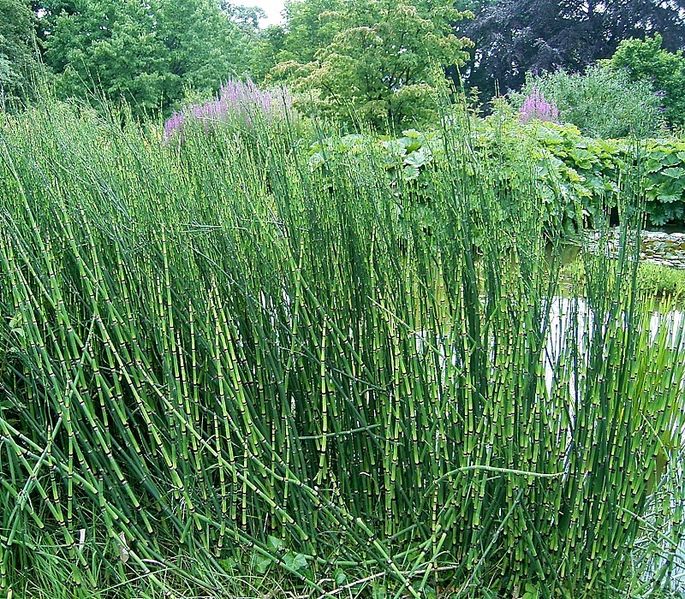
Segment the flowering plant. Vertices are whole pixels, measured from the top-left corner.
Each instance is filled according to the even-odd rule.
[[[544,121],[559,122],[559,110],[555,104],[547,101],[541,92],[535,88],[531,93],[524,101],[519,111],[519,118],[522,123],[527,123],[534,119]]]
[[[292,97],[287,89],[269,90],[260,89],[255,83],[249,80],[245,82],[233,80],[229,80],[221,89],[217,98],[200,104],[193,105],[182,111],[176,112],[165,122],[164,131],[164,139],[168,141],[174,135],[181,132],[188,122],[200,122],[207,128],[236,117],[250,124],[256,115],[270,119],[282,117],[293,106]]]

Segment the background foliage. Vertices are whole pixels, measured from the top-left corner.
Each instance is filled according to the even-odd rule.
[[[212,0],[153,0],[147,3],[136,0],[88,0],[68,5],[54,6],[39,19],[43,32],[46,63],[57,76],[57,86],[63,96],[79,98],[102,95],[106,98],[129,103],[136,114],[168,110],[179,103],[190,89],[198,93],[211,93],[230,76],[244,72],[247,67],[246,32],[224,14]]]
[[[481,0],[468,3],[476,8],[476,18],[459,26],[458,30],[474,41],[473,60],[463,74],[466,85],[478,87],[486,101],[493,96],[498,88],[501,93],[520,88],[528,72],[536,74],[561,68],[574,72],[581,71],[598,60],[610,58],[621,41],[634,37],[641,38],[656,31],[663,35],[666,48],[674,50],[685,46],[685,29],[681,12],[682,2],[664,2],[660,0],[592,0],[585,2],[574,0]]]
[[[29,94],[32,83],[31,78],[38,75],[38,67],[36,47],[34,39],[34,15],[24,0],[0,0],[0,111],[8,103],[22,96]]]
[[[537,90],[558,108],[562,122],[576,125],[586,135],[592,137],[617,138],[633,136],[643,138],[657,136],[662,132],[663,117],[661,97],[654,92],[648,80],[640,79],[634,82],[624,70],[612,70],[604,66],[594,66],[587,69],[584,74],[570,73],[562,70],[537,76],[529,76],[521,91],[509,95],[514,107],[519,108],[530,94]]]
[[[308,39],[307,51],[277,65],[271,72],[284,77],[305,94],[304,109],[346,121],[365,122],[381,128],[399,124],[424,123],[436,118],[438,97],[446,92],[445,67],[464,64],[468,40],[456,38],[451,27],[465,16],[453,8],[451,0],[440,0],[431,2],[402,0],[391,2],[376,0],[350,0],[335,6],[327,5],[325,10],[311,13],[312,7],[308,5],[306,11],[295,9],[295,28],[302,19],[302,29],[296,34]],[[306,17],[315,19],[320,26],[314,27],[305,21]]]
[[[670,52],[663,47],[663,39],[660,34],[644,40],[633,39],[622,42],[608,64],[616,70],[625,70],[634,81],[644,81],[650,84],[659,92],[664,108],[664,115],[668,123],[677,127],[682,128],[685,123],[685,57],[682,51]]]
[[[19,98],[17,83],[38,72],[31,31],[35,31],[42,59],[54,76],[61,96],[92,100],[102,97],[131,104],[136,115],[172,112],[187,97],[211,96],[228,78],[250,77],[261,85],[287,81],[299,92],[298,105],[305,112],[338,119],[352,126],[395,127],[435,122],[435,98],[448,88],[443,75],[471,98],[478,92],[487,110],[495,92],[518,91],[528,78],[564,70],[570,75],[563,93],[568,103],[580,103],[570,120],[592,135],[616,135],[635,128],[629,107],[642,105],[647,83],[662,95],[667,124],[678,127],[682,121],[683,58],[678,52],[685,42],[685,27],[680,3],[651,0],[617,0],[581,2],[528,0],[398,0],[287,0],[282,24],[259,28],[264,11],[223,0],[189,0],[180,3],[170,0],[3,0],[3,17],[0,21],[0,69],[6,97]],[[628,96],[620,104],[621,111],[602,124],[594,92],[616,99],[622,87]],[[571,77],[612,56],[621,47],[610,63],[616,78],[592,68],[584,80]],[[637,87],[628,87],[619,71],[626,71]]]

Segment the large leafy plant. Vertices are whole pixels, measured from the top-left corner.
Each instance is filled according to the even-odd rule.
[[[589,207],[596,209],[601,204],[612,206],[619,191],[619,183],[627,172],[641,172],[640,185],[644,194],[645,206],[650,226],[660,226],[671,224],[683,224],[685,217],[685,142],[675,138],[647,140],[643,142],[627,140],[608,140],[583,137],[575,127],[547,125],[534,127],[533,132],[544,147],[564,164],[559,173],[573,183],[575,192],[589,201]]]
[[[675,138],[656,139],[639,142],[627,139],[604,139],[584,136],[577,127],[533,120],[523,125],[511,114],[496,113],[490,119],[470,121],[469,150],[489,161],[496,161],[498,168],[489,175],[509,197],[515,197],[523,185],[529,185],[531,173],[537,182],[536,195],[544,207],[550,230],[561,231],[568,237],[574,236],[581,224],[591,225],[601,213],[614,208],[627,173],[641,172],[639,184],[643,192],[649,225],[656,226],[685,223],[685,142]],[[309,149],[309,163],[312,168],[322,168],[331,160],[359,158],[374,146],[378,161],[382,164],[396,195],[404,194],[429,215],[433,190],[431,179],[432,166],[446,159],[442,136],[438,133],[406,130],[398,138],[351,135],[319,141]],[[506,213],[513,214],[517,208],[514,201],[511,206],[502,206]],[[503,216],[502,225],[506,226],[507,216]]]
[[[646,149],[645,172],[645,190],[649,215],[652,223],[658,225],[663,225],[669,223],[683,223],[685,219],[685,142],[678,140],[671,140],[667,142],[650,142]]]

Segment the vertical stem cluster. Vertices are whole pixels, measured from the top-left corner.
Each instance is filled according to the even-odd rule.
[[[374,153],[331,160],[326,169],[310,172],[288,132],[264,130],[254,123],[240,131],[188,132],[181,147],[161,144],[134,127],[122,129],[57,109],[8,121],[0,137],[0,589],[16,584],[35,564],[34,547],[49,543],[69,561],[73,583],[97,590],[141,571],[155,577],[152,563],[169,563],[179,546],[209,562],[241,552],[265,559],[321,594],[330,588],[333,569],[383,574],[389,589],[418,597],[437,584],[469,597],[485,582],[510,595],[535,582],[546,596],[587,596],[621,587],[653,495],[680,439],[684,419],[682,323],[651,330],[653,317],[636,294],[632,249],[613,262],[601,254],[585,254],[588,289],[586,298],[561,298],[558,289],[559,238],[550,240],[533,174],[523,172],[514,196],[492,175],[498,165],[446,131],[446,160],[433,166],[431,205],[418,207],[414,189],[393,186]],[[97,569],[89,551],[103,558]]]

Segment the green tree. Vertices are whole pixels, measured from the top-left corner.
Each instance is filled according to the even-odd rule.
[[[138,115],[159,109],[167,111],[177,105],[188,89],[210,94],[222,82],[246,69],[247,59],[244,33],[219,8],[218,4],[210,0],[76,0],[56,3],[60,12],[49,11],[47,25],[43,25],[47,63],[58,75],[58,88],[64,96],[83,96],[104,94],[108,99],[128,101]]]
[[[23,0],[0,0],[0,109],[9,102],[22,97],[27,93],[30,86],[32,76],[38,68],[36,53],[34,22],[34,16],[27,2]]]
[[[341,10],[345,4],[340,0],[286,0],[284,11],[285,25],[273,25],[259,31],[256,41],[252,50],[251,73],[254,79],[258,81],[283,79],[284,73],[272,72],[275,65],[289,62],[303,64],[313,62],[317,52],[331,43],[337,30],[335,21],[327,18],[333,11]]]
[[[473,21],[457,23],[455,29],[458,34],[465,35],[475,42],[471,61],[463,74],[466,84],[478,88],[488,100],[498,88],[502,93],[521,88],[527,73],[552,72],[561,68],[574,72],[580,72],[598,60],[611,57],[621,41],[630,38],[641,38],[654,32],[662,32],[666,48],[673,49],[685,46],[685,23],[682,0],[458,0],[460,4],[473,9],[476,15]]]
[[[222,11],[229,16],[230,19],[243,29],[247,31],[254,32],[259,28],[259,24],[261,20],[266,18],[267,14],[262,8],[255,6],[236,5],[227,0],[219,0],[219,6]]]
[[[160,0],[158,33],[169,56],[171,73],[177,77],[177,83],[182,84],[175,89],[174,97],[181,97],[184,87],[200,91],[214,91],[230,77],[243,75],[248,70],[249,50],[249,38],[231,18],[220,11],[215,0]]]
[[[276,25],[272,25],[256,32],[256,35],[251,49],[250,74],[255,81],[261,82],[266,80],[273,67],[278,63],[286,59],[285,48],[286,41],[288,37],[284,28]]]
[[[613,68],[625,70],[634,81],[642,80],[649,81],[662,97],[665,118],[669,124],[681,127],[685,125],[685,56],[681,50],[670,52],[662,47],[663,41],[661,34],[644,40],[634,39],[626,40],[621,43],[609,63]]]
[[[338,1],[307,0],[286,5],[286,39],[279,57],[283,59],[272,72],[273,77],[287,76],[308,100],[304,107],[345,120],[368,122],[378,127],[421,123],[434,116],[437,97],[446,87],[444,69],[450,66],[463,64],[467,56],[465,49],[469,43],[465,38],[459,38],[452,33],[452,24],[466,16],[452,7],[452,2],[447,0],[420,1],[402,0],[356,0]]]
[[[352,2],[346,7],[347,3],[343,0],[287,0],[284,11],[287,35],[280,57],[282,59],[290,59],[305,63],[313,61],[317,52],[331,43],[340,27],[339,19],[335,19],[335,15],[340,15],[342,11],[353,9]]]
[[[43,43],[54,29],[58,17],[64,14],[73,14],[77,12],[77,5],[80,0],[31,0],[31,6],[36,18],[36,23],[37,35],[40,41]]]

